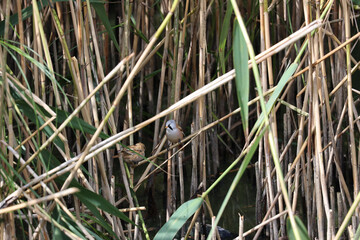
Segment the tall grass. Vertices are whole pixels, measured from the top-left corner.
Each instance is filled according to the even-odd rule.
[[[213,225],[208,237],[219,237],[216,227],[245,172],[255,175],[256,183],[248,183],[256,193],[255,208],[256,216],[239,217],[239,238],[300,239],[357,239],[359,235],[359,133],[358,98],[360,86],[357,81],[359,64],[357,15],[359,7],[357,1],[198,1],[59,1],[7,1],[1,1],[0,14],[0,136],[1,157],[0,172],[0,233],[2,238],[55,239],[149,239],[154,237],[158,239],[206,235],[198,226]],[[165,135],[165,121],[172,118],[182,127],[186,136],[181,144],[168,145]],[[218,194],[215,188],[220,186],[228,188],[227,194],[215,202],[210,202],[209,194]],[[257,222],[247,230],[243,227],[249,217],[254,217]],[[228,186],[224,184],[224,177],[233,178]]]

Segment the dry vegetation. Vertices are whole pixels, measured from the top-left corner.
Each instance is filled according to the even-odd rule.
[[[230,198],[245,171],[250,171],[256,181],[248,182],[256,193],[255,216],[243,216],[234,224],[239,225],[239,237],[304,239],[308,233],[310,239],[359,239],[360,156],[358,100],[360,85],[357,80],[359,63],[358,26],[359,2],[355,0],[303,1],[298,0],[282,1],[169,1],[165,0],[129,1],[68,1],[46,0],[40,1],[2,0],[0,10],[0,140],[0,215],[0,239],[84,239],[151,239],[158,232],[157,238],[171,238],[188,218],[187,226],[196,226],[195,235],[199,233],[199,223],[217,225]],[[181,145],[168,146],[164,134],[165,121],[173,118],[183,127],[186,136]],[[218,184],[229,189],[226,197],[219,195],[218,202],[210,202],[208,196]],[[243,229],[245,220],[252,217],[257,221],[250,229]],[[224,175],[233,178],[231,187],[223,183]],[[178,234],[184,236],[191,227],[184,227]],[[217,213],[211,209],[212,204],[221,208]]]

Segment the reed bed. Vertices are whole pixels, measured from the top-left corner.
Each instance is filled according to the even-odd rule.
[[[0,149],[0,216],[0,239],[171,239],[175,238],[220,239],[222,233],[218,227],[233,195],[250,198],[245,192],[236,192],[240,183],[248,186],[255,195],[253,200],[254,216],[249,216],[240,211],[233,213],[233,224],[238,231],[230,237],[240,239],[360,239],[359,217],[360,125],[358,112],[360,85],[357,80],[359,63],[358,1],[299,1],[229,1],[153,1],[101,1],[95,0],[73,1],[47,0],[37,1],[5,0],[0,2]],[[185,137],[180,143],[169,144],[165,136],[165,121],[173,119],[184,129]],[[228,191],[221,196],[216,189],[220,186]],[[216,201],[210,201],[209,194],[217,197]],[[244,172],[252,181],[244,181]],[[224,183],[225,178],[231,178],[229,185]],[[209,231],[204,231],[206,223],[210,225]]]

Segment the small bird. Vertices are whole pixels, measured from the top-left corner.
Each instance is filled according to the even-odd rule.
[[[140,143],[134,144],[136,145],[127,146],[127,147],[122,149],[121,152],[123,159],[128,163],[135,164],[144,159],[145,153],[145,146],[144,144],[139,142]],[[119,156],[120,155],[116,155],[112,158],[118,158]]]
[[[168,140],[172,143],[177,143],[181,141],[179,140],[182,140],[184,136],[184,133],[181,127],[173,120],[168,120],[165,127],[166,129],[166,135]]]

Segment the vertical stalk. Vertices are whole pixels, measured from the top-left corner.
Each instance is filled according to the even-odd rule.
[[[271,47],[270,38],[270,28],[268,8],[268,1],[264,0],[264,30],[265,50]],[[276,115],[275,114],[276,108],[274,108],[270,114],[269,122],[274,135],[275,144],[276,148],[276,152],[278,152],[277,135]],[[269,84],[270,89],[274,86],[272,61],[271,57],[266,59],[267,68],[267,77]],[[266,158],[267,164],[267,172],[271,172],[270,159],[270,152],[268,140],[268,136],[269,135],[265,134],[265,148],[267,159]],[[268,178],[269,194],[270,202],[273,202],[274,197],[272,184],[271,183],[271,178],[268,174]],[[278,237],[278,223],[276,220],[272,222],[273,231],[273,235]],[[281,195],[278,202],[279,204],[279,211],[282,212],[283,210],[282,198]],[[267,91],[267,83],[265,78],[265,82],[263,79],[263,91]],[[272,212],[272,216],[276,215],[275,207]],[[279,189],[279,181],[277,178],[277,186]],[[285,220],[281,217],[282,221]]]
[[[11,147],[16,143],[12,126],[13,124],[13,111],[12,104],[10,100],[11,96],[7,76],[7,68],[6,70],[7,62],[7,50],[0,46],[0,54],[1,78],[1,82],[4,84],[0,84],[0,117],[1,115],[0,124],[0,139],[5,139],[5,134],[7,128],[8,130],[9,138],[8,140]],[[0,233],[6,238],[10,239],[15,236],[15,230],[14,213],[10,212],[4,216],[4,221],[0,225],[1,229],[3,229]],[[5,19],[4,40],[7,41],[9,28],[10,8],[10,0],[0,3],[5,11]],[[8,156],[10,166],[13,166],[13,154],[7,151],[3,145],[1,152]],[[9,126],[3,125],[3,121],[5,122],[6,115],[8,115],[8,120]],[[8,168],[9,173],[12,171]],[[8,188],[5,189],[8,190]]]
[[[350,154],[352,169],[353,178],[354,192],[353,191],[354,199],[358,195],[359,189],[359,179],[357,169],[356,146],[354,134],[354,129],[353,106],[352,84],[351,65],[351,58],[350,60],[351,52],[351,47],[350,43],[346,45],[346,60],[347,82],[347,94],[348,116],[349,124],[350,146]],[[345,27],[345,40],[349,39],[351,35],[350,25],[349,7],[346,0],[341,0],[344,17]]]
[[[199,71],[198,88],[204,87],[205,79],[206,45],[206,0],[200,0],[199,21]],[[200,149],[199,157],[201,165],[201,175],[202,181],[204,185],[204,189],[206,189],[206,166],[205,143],[205,132],[201,132],[199,139],[199,151]],[[201,97],[198,101],[199,117],[199,129],[205,126],[205,98]]]
[[[124,39],[124,44],[122,58],[128,55],[130,50],[129,51],[130,43],[129,45],[130,33],[130,18],[132,14],[132,2],[131,5],[129,0],[125,0],[125,21],[124,32],[124,36],[123,41]],[[131,83],[128,88],[127,93],[127,104],[126,109],[127,107],[128,123],[128,127],[131,128],[133,127],[133,115],[132,104],[133,84]],[[134,145],[134,136],[130,134],[129,143],[130,145]],[[128,77],[129,73],[129,63],[127,63],[126,66],[126,74]]]
[[[287,191],[279,161],[273,134],[270,127],[268,131],[269,135],[269,142],[272,155],[275,166],[279,179],[281,188],[284,198],[285,203],[289,214],[290,221],[294,231],[295,238],[300,240],[300,237],[296,222],[295,221],[294,214],[292,211]],[[245,40],[247,44],[250,57],[254,74],[255,80],[256,85],[260,100],[262,112],[266,113],[266,108],[261,86],[259,79],[259,74],[257,66],[255,60],[255,56],[253,48],[247,33],[245,25],[241,17],[240,12],[234,0],[231,0],[236,16],[240,26],[240,28],[243,33]],[[264,114],[265,128],[269,128],[269,120],[267,114]]]

